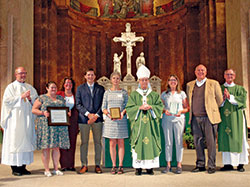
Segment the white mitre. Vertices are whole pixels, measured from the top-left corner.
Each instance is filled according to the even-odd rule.
[[[150,71],[146,66],[142,65],[138,68],[138,69],[136,74],[138,78],[138,79],[145,78],[149,78],[150,76]]]

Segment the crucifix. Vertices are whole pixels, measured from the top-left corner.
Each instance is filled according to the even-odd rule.
[[[136,37],[135,32],[131,32],[131,25],[130,23],[126,23],[126,32],[122,32],[121,35],[121,37],[114,37],[113,40],[115,42],[120,42],[123,44],[121,45],[126,47],[126,51],[127,67],[127,74],[124,79],[131,80],[131,81],[135,79],[134,78],[131,73],[131,58],[133,54],[133,46],[136,46],[136,42],[142,42],[144,41],[144,37],[140,36],[141,37]]]

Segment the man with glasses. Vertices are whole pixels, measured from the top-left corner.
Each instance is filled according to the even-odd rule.
[[[163,108],[163,104],[158,93],[152,91],[149,81],[150,73],[149,69],[145,66],[141,65],[137,71],[137,76],[139,80],[139,86],[137,90],[132,92],[129,97],[126,109],[131,128],[130,138],[131,148],[132,148],[133,166],[136,170],[135,175],[142,175],[142,169],[146,169],[147,174],[154,175],[153,168],[159,168],[159,157],[161,152],[160,129],[160,119],[162,112]]]
[[[2,150],[2,158],[1,163],[6,165],[10,165],[12,170],[12,174],[16,176],[27,175],[32,173],[26,169],[26,165],[33,163],[33,152],[36,148],[35,124],[34,123],[35,116],[31,112],[33,104],[38,95],[35,89],[29,84],[25,83],[26,78],[27,74],[26,70],[22,67],[18,67],[15,71],[16,80],[7,86],[4,93],[3,97],[1,115],[1,125],[4,131]]]
[[[187,85],[187,94],[190,108],[189,119],[189,123],[191,123],[191,127],[192,133],[194,137],[194,142],[196,150],[197,161],[196,162],[196,167],[191,172],[198,172],[205,171],[205,154],[204,150],[207,146],[208,154],[208,173],[210,174],[215,173],[216,169],[216,141],[217,127],[221,120],[219,108],[223,101],[223,97],[221,92],[221,88],[218,82],[214,80],[206,78],[207,73],[207,69],[204,65],[200,64],[195,69],[196,80],[191,81]]]
[[[222,152],[222,161],[224,165],[220,170],[225,171],[234,170],[233,166],[237,166],[237,170],[240,172],[245,172],[244,164],[248,164],[248,150],[249,146],[247,142],[247,132],[246,119],[244,114],[244,110],[246,107],[246,103],[247,93],[245,89],[241,86],[234,83],[236,75],[232,69],[229,69],[224,72],[225,83],[222,86],[223,99],[223,103],[220,110],[222,121],[219,125],[218,130],[218,150]]]

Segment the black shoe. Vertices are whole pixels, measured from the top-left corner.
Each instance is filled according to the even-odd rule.
[[[208,173],[211,174],[215,173],[216,169],[215,171],[215,168],[208,168]]]
[[[66,169],[69,171],[75,171],[77,170],[73,167],[71,167]]]
[[[146,169],[147,174],[152,175],[154,175],[153,169]]]
[[[237,171],[242,172],[244,172],[245,171],[244,166],[243,164],[239,164],[237,167]]]
[[[229,171],[234,170],[233,166],[231,165],[224,165],[224,167],[220,168],[220,171]]]
[[[73,167],[68,167],[70,168],[62,168],[61,171],[75,171],[77,170]]]
[[[142,173],[142,169],[140,168],[138,169],[136,169],[135,174],[136,175],[141,175]]]
[[[24,175],[30,175],[32,173],[26,169],[23,169],[21,173]]]
[[[196,167],[192,170],[190,171],[193,172],[199,172],[206,171],[206,168],[204,167]]]
[[[22,176],[22,173],[18,172],[13,172],[11,173],[15,176]]]

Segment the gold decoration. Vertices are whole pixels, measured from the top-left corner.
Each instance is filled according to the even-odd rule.
[[[154,9],[153,7],[154,11],[154,15],[156,16],[156,7],[170,3],[170,2],[174,0],[154,0],[153,3]]]
[[[98,2],[98,0],[77,0],[80,2],[85,5],[90,7],[97,8],[98,12],[98,16],[100,16],[100,10]]]
[[[147,123],[148,120],[149,122],[149,118],[145,115],[144,114],[142,121],[145,123]]]
[[[231,132],[231,130],[228,126],[225,130],[225,132],[229,135]]]
[[[146,137],[143,139],[143,143],[147,145],[149,143],[149,139]]]
[[[224,111],[224,115],[227,117],[232,113],[227,109]]]

